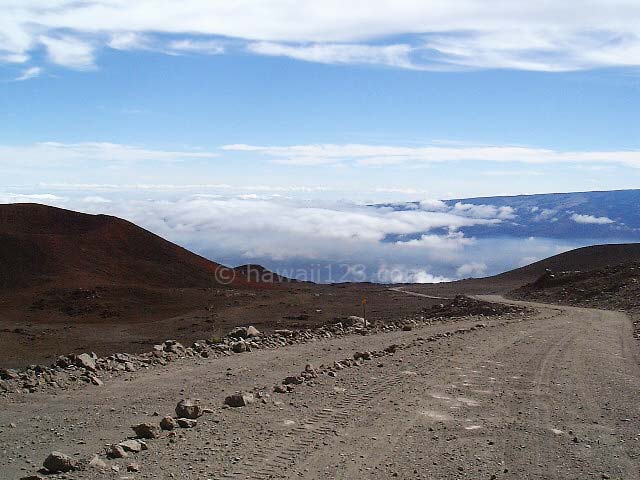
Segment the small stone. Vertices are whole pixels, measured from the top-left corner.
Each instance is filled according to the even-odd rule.
[[[305,380],[301,377],[295,376],[288,376],[283,380],[283,384],[286,385],[298,385],[303,383],[304,381]]]
[[[47,457],[43,464],[48,471],[52,473],[65,473],[77,469],[79,465],[77,461],[66,455],[62,453],[54,451]]]
[[[140,468],[139,464],[135,463],[132,463],[127,466],[127,471],[130,472],[137,472],[141,469]]]
[[[246,337],[257,337],[261,335],[261,332],[256,328],[252,326],[250,326],[246,328]]]
[[[231,407],[243,407],[248,405],[254,402],[254,395],[250,393],[236,393],[229,396],[225,398],[225,404]]]
[[[287,388],[283,385],[276,385],[275,387],[274,385],[273,391],[276,393],[286,393],[288,392]]]
[[[137,453],[141,451],[142,449],[142,443],[137,440],[129,440],[122,442],[119,444],[124,450],[128,452]]]
[[[142,424],[135,425],[131,427],[134,431],[137,438],[152,439],[160,437],[160,431],[159,427],[154,424],[148,423],[140,423]]]
[[[86,353],[82,353],[84,354],[76,355],[75,362],[77,366],[81,367],[94,372],[96,371],[96,366],[94,358],[90,355]]]
[[[174,418],[170,416],[166,416],[161,420],[160,425],[161,429],[164,430],[170,431],[175,429],[178,425]]]
[[[227,334],[227,337],[234,338],[243,338],[241,339],[247,338],[247,327],[238,326],[232,330]]]
[[[356,360],[360,359],[367,360],[371,360],[372,358],[372,353],[370,352],[356,352],[355,354],[354,352],[353,358]]]
[[[178,419],[177,420],[177,424],[178,424],[180,428],[193,428],[197,426],[197,420],[184,418],[180,418]]]
[[[121,445],[120,445],[115,444],[108,447],[107,446],[106,453],[107,457],[113,459],[121,458],[125,458],[129,455],[127,453]]]
[[[88,463],[89,467],[102,469],[106,469],[107,468],[107,464],[96,454],[91,459]]]
[[[237,342],[232,345],[232,349],[234,353],[242,353],[247,351],[247,346],[245,342],[243,341],[239,341],[241,342]]]
[[[182,399],[177,405],[175,409],[176,415],[178,418],[182,418],[195,419],[201,416],[203,413],[202,407],[194,401],[190,399]]]

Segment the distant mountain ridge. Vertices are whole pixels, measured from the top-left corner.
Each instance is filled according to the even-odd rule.
[[[491,225],[477,225],[459,228],[466,236],[483,237],[543,237],[565,239],[584,239],[618,241],[640,241],[640,190],[618,190],[616,191],[603,191],[486,197],[481,197],[445,200],[443,204],[452,209],[457,205],[491,206],[501,209],[502,215],[499,223]],[[420,202],[409,202],[405,204],[388,205],[400,210],[420,208]]]

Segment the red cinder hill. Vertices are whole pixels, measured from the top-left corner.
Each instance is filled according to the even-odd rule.
[[[234,271],[197,255],[127,221],[107,215],[92,215],[36,204],[10,204],[0,206],[0,289],[10,289],[49,285],[64,287],[91,285],[132,285],[159,288],[176,288],[209,287],[224,284],[232,277],[225,273]],[[237,273],[230,286],[247,285],[246,279]]]

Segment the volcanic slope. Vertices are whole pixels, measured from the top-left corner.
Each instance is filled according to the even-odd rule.
[[[224,267],[188,251],[127,221],[107,215],[91,215],[38,204],[10,204],[0,206],[0,288],[9,289],[47,285],[58,287],[78,287],[90,284],[115,285],[143,285],[147,287],[172,288],[209,287],[220,283],[216,274]],[[242,275],[236,275],[235,285],[247,283]]]
[[[469,294],[505,294],[535,281],[543,275],[548,269],[554,272],[573,272],[603,269],[625,263],[640,262],[640,243],[629,243],[625,244],[611,244],[597,245],[579,248],[544,259],[526,266],[490,277],[474,279],[467,279],[454,282],[416,286],[411,285],[411,290],[422,293],[437,296],[451,296],[462,293]]]

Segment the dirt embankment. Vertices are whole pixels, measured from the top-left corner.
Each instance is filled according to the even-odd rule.
[[[607,267],[577,271],[557,271],[549,270],[533,282],[516,289],[510,293],[510,297],[528,300],[611,310],[619,310],[628,312],[634,322],[636,338],[640,338],[640,262],[631,262]]]

